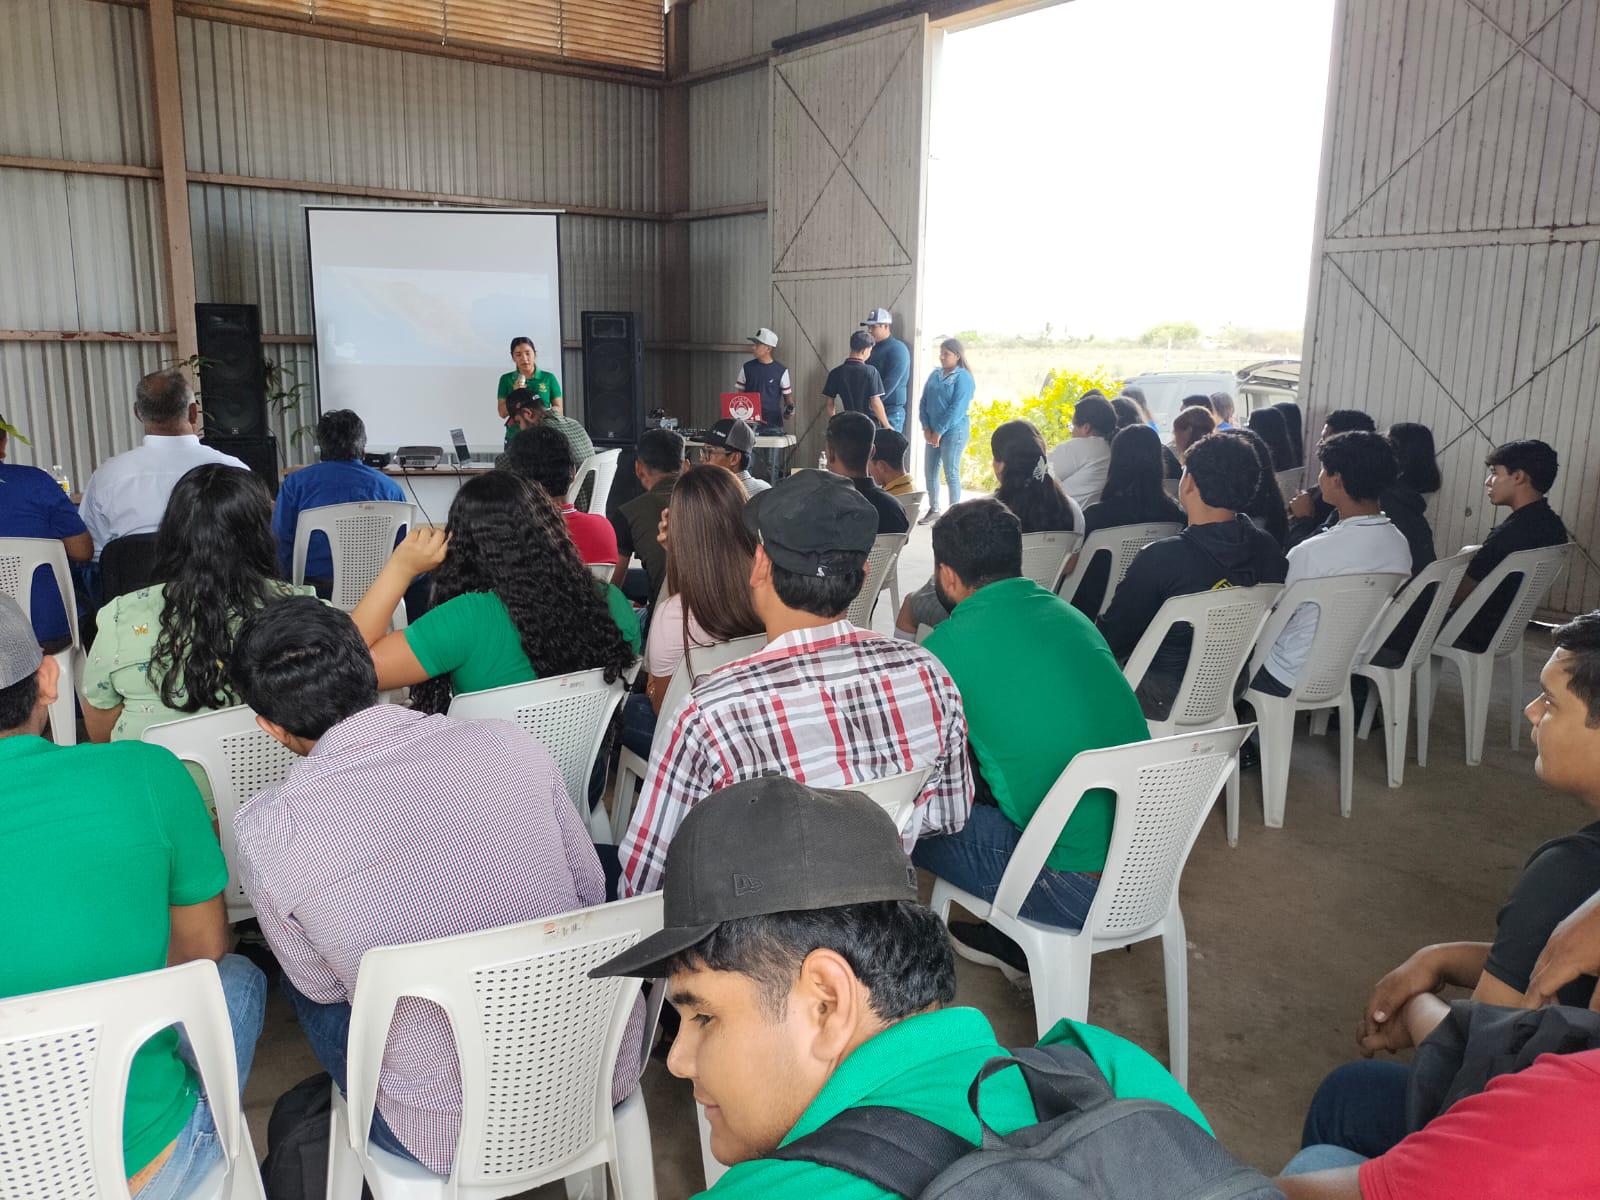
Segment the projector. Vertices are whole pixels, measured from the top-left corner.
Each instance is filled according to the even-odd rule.
[[[430,469],[439,466],[443,460],[444,452],[442,446],[411,445],[399,447],[395,453],[395,458],[401,467],[407,469]]]

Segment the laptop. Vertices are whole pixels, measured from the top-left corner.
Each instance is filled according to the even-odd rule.
[[[456,466],[479,466],[486,465],[493,466],[495,456],[483,454],[474,455],[469,449],[464,430],[458,428],[449,430],[454,449]]]

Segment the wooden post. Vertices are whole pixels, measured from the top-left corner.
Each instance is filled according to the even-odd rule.
[[[166,266],[169,302],[177,338],[177,356],[183,360],[198,353],[195,314],[196,292],[176,32],[174,0],[149,0],[148,9],[154,104],[160,159],[160,174],[166,242]]]

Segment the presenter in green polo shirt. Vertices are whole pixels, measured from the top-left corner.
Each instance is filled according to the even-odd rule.
[[[510,345],[510,353],[515,368],[499,377],[497,392],[497,411],[502,420],[508,419],[507,398],[516,388],[525,388],[546,407],[562,413],[562,393],[560,383],[552,373],[538,368],[536,347],[529,337],[520,336],[513,339]],[[508,427],[506,439],[508,445],[517,429]]]

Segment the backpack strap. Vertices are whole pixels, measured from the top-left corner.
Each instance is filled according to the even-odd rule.
[[[762,1157],[770,1159],[808,1162],[837,1169],[866,1180],[893,1194],[913,1200],[945,1169],[975,1149],[972,1143],[937,1124],[900,1109],[883,1106],[862,1106],[846,1109],[814,1131]]]
[[[1086,1111],[1115,1098],[1100,1070],[1088,1055],[1072,1046],[1022,1047],[988,1060],[970,1084],[967,1101],[983,1132],[983,1148],[992,1149],[1004,1144],[1007,1139],[993,1130],[983,1118],[981,1111],[981,1087],[989,1078],[1011,1067],[1019,1068],[1024,1078],[1039,1124],[1065,1115]]]

